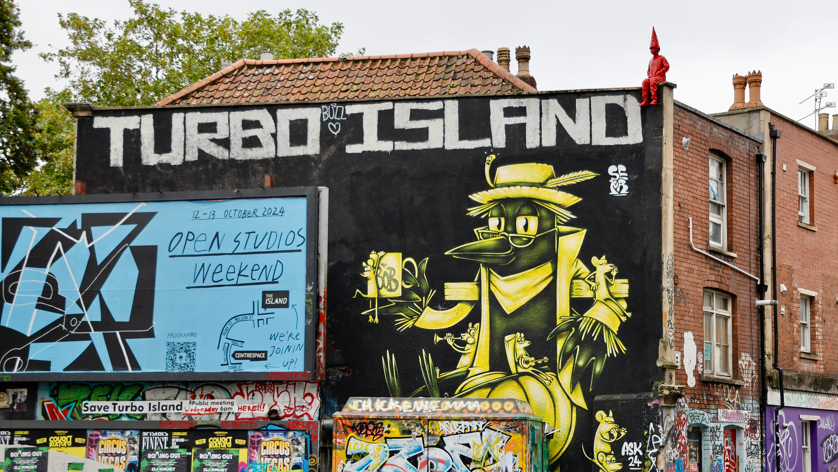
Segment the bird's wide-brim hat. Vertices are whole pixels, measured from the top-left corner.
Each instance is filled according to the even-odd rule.
[[[508,199],[526,198],[550,203],[562,207],[568,207],[580,201],[580,197],[549,187],[550,181],[557,178],[552,165],[530,163],[503,166],[496,170],[494,181],[494,188],[476,193],[469,196],[474,201],[485,204]]]

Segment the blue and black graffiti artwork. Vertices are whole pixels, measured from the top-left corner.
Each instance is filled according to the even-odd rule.
[[[3,218],[0,269],[3,275],[0,302],[0,333],[5,349],[0,348],[0,370],[7,372],[29,371],[128,370],[140,368],[128,340],[155,337],[152,329],[157,247],[132,244],[157,213],[139,210],[146,204],[135,204],[136,208],[125,212],[82,214],[76,219],[32,217]],[[136,297],[128,308],[115,294],[122,290],[142,291],[143,297]],[[58,357],[40,352],[57,343],[74,347],[69,357],[67,349],[51,349],[63,355]]]

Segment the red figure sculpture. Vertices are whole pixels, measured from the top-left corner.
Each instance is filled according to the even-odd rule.
[[[642,107],[658,104],[657,90],[658,84],[666,81],[666,73],[670,67],[668,62],[664,56],[659,55],[660,46],[653,26],[653,28],[650,50],[653,56],[649,63],[647,74],[647,78],[643,81],[642,88],[642,101],[639,105]],[[651,93],[651,102],[648,100]]]

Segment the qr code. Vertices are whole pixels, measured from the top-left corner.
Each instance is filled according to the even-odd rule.
[[[166,372],[191,372],[195,371],[197,342],[167,342],[166,359]]]

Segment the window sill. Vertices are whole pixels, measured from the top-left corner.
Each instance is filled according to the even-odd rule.
[[[728,257],[735,259],[738,256],[734,253],[726,250],[719,247],[713,246],[708,246],[708,251],[710,252],[719,254]]]
[[[797,223],[799,227],[812,231],[817,231],[817,227],[816,226],[804,223],[798,221],[798,223]]]
[[[744,381],[736,380],[730,377],[721,377],[712,375],[702,374],[700,378],[701,378],[702,382],[711,382],[731,385],[740,386],[744,386]]]
[[[803,359],[818,361],[822,360],[821,356],[815,353],[809,352],[805,352],[801,351],[798,356]]]

